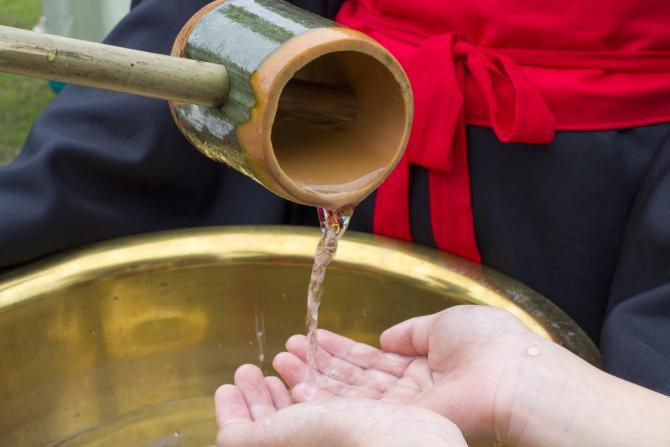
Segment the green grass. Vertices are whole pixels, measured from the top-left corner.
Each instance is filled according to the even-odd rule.
[[[0,166],[12,161],[19,152],[33,121],[54,96],[50,89],[45,81],[0,73]],[[0,0],[0,24],[27,29],[31,29],[37,22],[41,14],[42,6],[42,0]]]

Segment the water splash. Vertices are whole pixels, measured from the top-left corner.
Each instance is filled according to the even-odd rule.
[[[260,313],[256,302],[254,305],[255,317],[255,333],[259,352],[258,357],[261,367],[265,360],[265,341],[266,337],[265,332],[264,309],[264,304],[262,301],[260,308]]]
[[[315,384],[317,367],[316,363],[318,346],[317,336],[319,309],[323,294],[323,284],[327,268],[332,262],[336,253],[339,240],[346,231],[354,211],[353,207],[346,207],[339,210],[332,210],[317,208],[322,232],[315,254],[315,259],[312,270],[308,290],[306,324],[309,347],[307,354],[307,363],[308,369],[305,381],[308,384]]]
[[[154,441],[154,442],[150,443],[147,447],[175,447],[181,444],[182,435],[180,431],[176,431],[172,434],[167,436]]]

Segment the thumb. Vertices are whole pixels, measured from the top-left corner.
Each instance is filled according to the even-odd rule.
[[[433,328],[441,313],[419,317],[417,317],[407,320],[392,327],[383,332],[380,338],[380,344],[383,351],[395,353],[408,356],[427,356],[429,347],[429,340]]]

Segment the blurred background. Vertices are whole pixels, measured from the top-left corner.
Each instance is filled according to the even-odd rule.
[[[129,10],[131,0],[0,0],[0,25],[10,26],[93,41],[102,41],[107,34]],[[18,154],[33,122],[38,115],[64,86],[58,83],[49,83],[45,81],[0,73],[0,165],[9,164]]]

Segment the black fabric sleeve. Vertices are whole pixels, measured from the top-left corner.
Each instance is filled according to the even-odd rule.
[[[89,88],[68,86],[36,120],[21,153],[13,163],[0,169],[0,268],[11,266],[71,247],[125,235],[175,228],[219,224],[281,224],[285,219],[286,203],[252,181],[201,154],[186,141],[174,125],[167,102]],[[110,44],[167,54],[182,26],[208,0],[144,0],[134,2],[134,8],[106,40]]]
[[[670,136],[659,150],[637,197],[630,216],[620,257],[610,292],[607,317],[602,331],[601,346],[606,370],[622,378],[666,394],[670,396]]]
[[[344,2],[344,0],[287,0],[291,3],[299,7],[328,18],[334,20],[335,17],[341,6]]]

